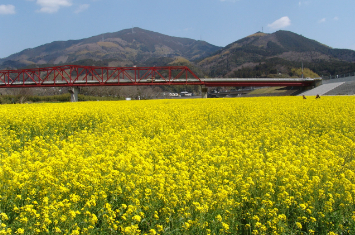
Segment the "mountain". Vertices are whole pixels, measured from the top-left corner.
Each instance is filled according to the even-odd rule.
[[[132,28],[113,33],[107,33],[80,40],[58,41],[39,46],[35,48],[27,49],[0,60],[1,67],[14,67],[16,68],[31,65],[52,64],[50,65],[67,64],[72,64],[79,61],[79,63],[92,63],[95,61],[104,61],[104,66],[129,66],[144,63],[155,58],[167,58],[182,57],[188,60],[194,60],[203,58],[212,54],[221,48],[205,42],[186,38],[173,37],[150,31],[138,28]]]
[[[0,60],[0,69],[59,65],[64,64],[73,64],[99,66],[110,66],[114,67],[125,66],[165,66],[182,65],[189,66],[199,77],[300,77],[302,73],[302,64],[304,76],[314,77],[341,74],[355,71],[355,51],[344,49],[335,49],[303,36],[289,31],[279,31],[270,34],[258,32],[230,44],[223,48],[212,45],[207,42],[185,38],[173,37],[138,28],[122,30],[114,33],[107,33],[79,40],[57,41],[20,52]]]
[[[283,76],[299,76],[301,72],[297,72],[303,63],[305,67],[321,75],[334,74],[338,72],[355,71],[355,51],[350,50],[334,49],[315,41],[289,31],[279,31],[269,34],[259,32],[232,43],[216,52],[215,54],[199,61],[198,65],[212,77],[274,77],[280,74]]]

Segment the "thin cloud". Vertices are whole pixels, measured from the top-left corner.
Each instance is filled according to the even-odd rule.
[[[0,5],[0,15],[16,14],[14,13],[16,13],[15,10],[15,6],[11,5]]]
[[[326,22],[326,18],[323,18],[319,20],[318,23],[325,23]]]
[[[54,13],[58,11],[61,7],[68,7],[72,5],[72,0],[36,0],[36,3],[41,7],[39,11],[39,12],[48,13]]]
[[[333,18],[333,20],[338,21],[339,19],[337,16]]]
[[[268,27],[273,30],[276,30],[281,29],[287,27],[291,25],[291,21],[288,16],[285,16],[277,20],[270,24],[268,24]]]
[[[305,5],[309,5],[309,1],[299,1],[299,5],[300,7]]]
[[[75,13],[79,13],[84,11],[88,9],[90,5],[88,4],[84,4],[80,5],[77,9],[76,11],[75,9]]]

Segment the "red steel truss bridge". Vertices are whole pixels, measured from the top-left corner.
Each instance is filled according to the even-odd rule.
[[[321,81],[321,78],[317,79],[303,78],[200,78],[193,73],[188,67],[184,66],[148,67],[102,67],[71,65],[64,65],[64,66],[11,70],[0,70],[0,88],[46,87],[68,87],[91,86],[126,86],[149,85],[204,85],[205,87],[218,86],[301,86],[305,87],[310,86],[315,86],[315,83]]]

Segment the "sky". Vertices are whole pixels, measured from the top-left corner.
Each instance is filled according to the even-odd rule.
[[[61,41],[81,39],[105,33],[136,27],[172,36],[202,40],[217,46],[225,46],[247,36],[257,32],[272,33],[279,30],[291,31],[334,48],[350,49],[355,50],[355,0],[349,0],[212,0],[0,0],[0,59],[28,48],[32,48],[55,41]]]

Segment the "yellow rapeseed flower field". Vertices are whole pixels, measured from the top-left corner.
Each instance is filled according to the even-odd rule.
[[[6,105],[0,106],[0,234],[355,234],[355,97],[324,97],[320,99],[293,97],[133,101]]]

